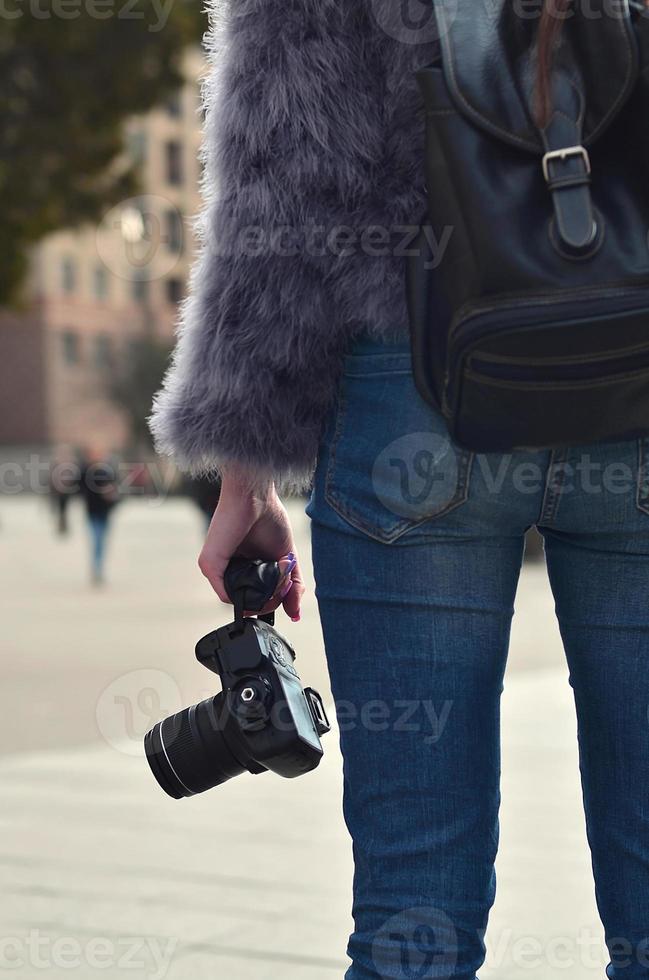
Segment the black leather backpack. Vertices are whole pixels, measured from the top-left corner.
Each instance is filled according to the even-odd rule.
[[[434,0],[440,58],[417,73],[427,118],[426,176],[429,206],[416,251],[409,260],[407,284],[415,381],[423,398],[443,411],[453,438],[462,446],[481,451],[552,447],[631,438],[649,431],[649,11],[628,0],[589,0],[587,11],[576,1],[557,51],[553,87],[553,113],[546,129],[537,128],[532,110],[535,73],[535,27],[518,15],[515,0]],[[437,265],[430,241],[448,242]]]

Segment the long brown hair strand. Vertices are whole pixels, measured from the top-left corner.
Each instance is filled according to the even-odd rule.
[[[552,106],[552,73],[555,49],[562,32],[563,27],[573,0],[544,0],[538,32],[538,62],[535,98],[535,115],[539,126],[545,126],[549,122]]]

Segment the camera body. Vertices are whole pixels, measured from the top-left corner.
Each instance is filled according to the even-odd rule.
[[[243,609],[261,609],[272,593],[276,581],[275,564],[235,559],[226,578],[226,586],[235,603],[235,621],[204,636],[196,645],[197,660],[220,677],[223,691],[160,722],[145,736],[146,755],[155,777],[165,792],[176,799],[200,793],[245,771],[257,774],[270,770],[286,778],[294,778],[317,767],[323,754],[320,736],[330,730],[321,696],[311,688],[304,689],[294,665],[296,651],[273,626],[273,614],[255,617],[243,616]]]
[[[260,619],[247,618],[240,633],[233,626],[219,629],[201,639],[196,648],[197,660],[220,675],[223,687],[221,707],[224,730],[243,756],[255,761],[246,766],[252,773],[268,769],[290,779],[316,767],[323,754],[320,738],[329,728],[322,700],[311,688],[304,689],[294,665],[295,653],[290,644],[268,623]]]

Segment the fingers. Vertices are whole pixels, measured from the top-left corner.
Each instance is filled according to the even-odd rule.
[[[300,620],[300,603],[305,590],[299,564],[296,557],[290,525],[285,510],[277,500],[263,502],[263,507],[257,498],[223,491],[198,561],[199,567],[222,602],[232,604],[225,589],[224,576],[229,560],[237,554],[271,558],[275,557],[279,564],[280,575],[275,594],[262,610],[262,614],[274,611],[281,605],[293,621]]]
[[[294,622],[300,621],[300,608],[301,600],[305,590],[302,579],[298,562],[294,552],[290,553],[279,561],[280,570],[288,573],[281,577],[274,595],[264,606],[259,614],[265,614],[275,611],[281,606]]]
[[[279,574],[278,582],[273,595],[273,599],[277,599],[280,604],[283,601],[293,585],[292,577],[292,573],[297,561],[293,552],[289,551],[286,555],[280,558],[278,562]]]
[[[198,564],[203,575],[207,578],[213,589],[221,601],[226,602],[231,602],[225,589],[224,582],[224,575],[229,559],[223,555],[212,552],[206,556],[204,548],[199,557]]]
[[[218,505],[209,527],[207,536],[198,560],[199,567],[222,602],[231,603],[224,585],[224,574],[231,557],[237,553],[237,548],[249,532],[254,520],[251,516],[240,510],[229,509],[228,516],[221,514]]]
[[[282,601],[283,608],[292,621],[296,622],[300,620],[301,614],[301,601],[305,591],[299,563],[296,558],[295,564],[291,573],[291,579],[292,585],[290,589],[285,595]]]

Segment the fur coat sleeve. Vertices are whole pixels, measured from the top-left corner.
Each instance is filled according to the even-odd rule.
[[[412,72],[413,47],[389,35],[376,20],[375,10],[383,0],[239,0],[221,14],[221,0],[214,0],[208,41],[211,63],[205,92],[204,207],[198,223],[201,248],[181,314],[176,349],[164,385],[155,400],[151,426],[158,450],[173,455],[180,467],[196,474],[219,472],[231,459],[249,464],[258,473],[271,475],[282,489],[303,489],[310,483],[324,418],[335,396],[343,356],[352,337],[363,329],[382,337],[402,334],[406,326],[402,259],[393,245],[395,230],[418,220],[424,209],[419,103]]]

